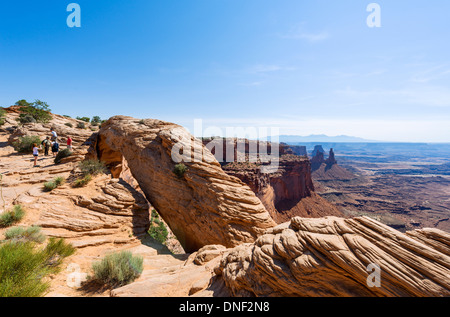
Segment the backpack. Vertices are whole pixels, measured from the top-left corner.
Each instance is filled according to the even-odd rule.
[[[41,143],[41,145],[45,146],[46,148],[50,147],[50,143],[49,145],[50,142],[46,139],[44,139]]]
[[[59,148],[59,144],[55,142],[52,147],[52,151],[54,152],[58,152]]]

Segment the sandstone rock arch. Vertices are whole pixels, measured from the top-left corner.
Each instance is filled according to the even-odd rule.
[[[123,116],[116,116],[103,123],[94,145],[94,152],[98,158],[108,164],[114,177],[121,175],[125,161],[129,170],[148,200],[158,211],[188,253],[210,244],[220,244],[230,248],[243,243],[252,242],[267,229],[276,225],[263,205],[250,188],[237,178],[226,174],[211,153],[203,146],[202,142],[193,137],[183,128],[175,124],[152,119],[141,120]],[[203,161],[184,162],[188,169],[183,178],[179,178],[172,172],[176,164],[172,159],[171,154],[173,146],[182,142],[186,148],[191,145],[203,152]]]

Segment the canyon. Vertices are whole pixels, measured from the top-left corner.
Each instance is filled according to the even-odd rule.
[[[448,158],[450,154],[449,144],[399,143],[324,143],[325,148],[338,148],[338,152],[335,158],[337,162],[332,168],[327,170],[325,165],[312,173],[315,188],[317,193],[337,207],[345,216],[369,216],[375,219],[402,231],[426,228],[427,227],[450,231],[449,177]],[[308,148],[312,150],[315,144],[307,144]]]
[[[6,123],[0,129],[0,169],[4,209],[18,203],[28,211],[20,226],[39,225],[47,236],[62,237],[76,247],[77,252],[65,261],[65,271],[52,277],[49,297],[73,296],[155,297],[286,296],[316,297],[321,296],[450,296],[450,233],[434,228],[425,228],[401,232],[370,217],[345,215],[339,206],[327,201],[320,191],[323,185],[314,180],[316,172],[333,176],[341,172],[338,155],[321,163],[315,171],[312,167],[313,160],[293,154],[295,150],[280,144],[278,167],[274,173],[268,173],[264,162],[219,162],[205,145],[176,124],[153,119],[142,120],[124,116],[115,116],[103,123],[100,128],[78,129],[66,125],[78,120],[52,114],[52,120],[46,124],[34,123],[19,126],[15,120],[19,114],[13,109],[7,109]],[[129,250],[144,257],[144,272],[134,283],[114,289],[104,289],[88,282],[92,262],[117,250]],[[51,158],[41,157],[38,168],[32,168],[31,156],[15,153],[9,142],[28,134],[44,138],[53,127],[63,141],[69,135],[74,139],[74,153],[56,166]],[[166,247],[151,240],[146,232],[150,224],[150,214],[154,208],[161,216],[182,247],[178,252],[170,252]],[[84,188],[73,188],[68,184],[79,172],[78,163],[88,158],[98,158],[108,165],[108,172],[97,176]],[[192,148],[201,152],[202,160],[185,161],[185,174],[175,175],[174,147],[181,143],[184,148]],[[367,266],[378,264],[384,274],[380,287],[372,288],[367,285]],[[69,182],[50,192],[43,191],[43,183],[56,176],[63,176]],[[77,267],[81,285],[72,288],[67,282],[68,267]]]

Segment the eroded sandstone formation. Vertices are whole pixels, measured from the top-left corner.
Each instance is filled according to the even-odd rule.
[[[331,217],[315,219],[296,218],[270,230],[253,244],[243,244],[231,250],[223,256],[220,264],[215,268],[215,272],[225,283],[232,296],[336,296],[340,297],[353,296],[380,296],[384,297],[423,296],[450,296],[450,258],[448,254],[450,243],[450,234],[437,230],[404,234],[367,217],[350,219]],[[378,266],[380,275],[374,275]]]
[[[103,123],[93,150],[98,158],[107,163],[115,177],[121,175],[125,160],[130,172],[149,202],[160,214],[180,241],[187,252],[194,251],[208,244],[219,244],[229,247],[253,241],[268,228],[273,227],[275,223],[266,209],[250,188],[237,178],[226,174],[210,151],[205,148],[200,140],[193,137],[183,128],[174,124],[152,119],[142,120],[121,116],[116,116]],[[182,157],[187,170],[182,176],[174,174],[175,166]],[[172,151],[175,146],[178,151]]]

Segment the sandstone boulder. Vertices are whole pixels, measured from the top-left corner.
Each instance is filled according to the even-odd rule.
[[[232,296],[336,296],[340,297],[353,296],[373,296],[390,297],[419,296],[432,297],[450,296],[450,257],[442,250],[448,250],[450,234],[440,231],[424,231],[410,235],[404,234],[367,217],[348,219],[332,217],[317,219],[297,218],[270,230],[253,244],[244,244],[235,248],[225,255],[215,271],[223,279]],[[379,268],[379,284],[376,284],[375,267]]]

